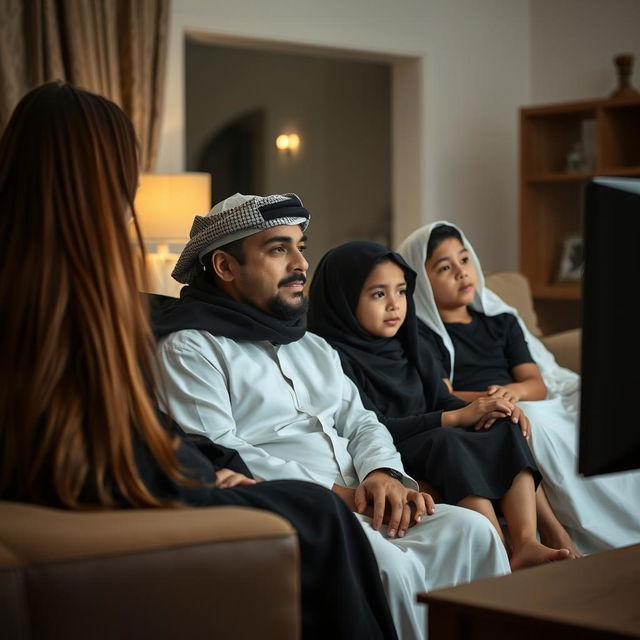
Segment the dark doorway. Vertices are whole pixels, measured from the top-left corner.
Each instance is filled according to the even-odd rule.
[[[216,133],[205,147],[196,170],[208,172],[212,175],[212,205],[237,192],[245,194],[260,194],[263,190],[264,126],[265,115],[263,110],[256,110],[229,123]]]
[[[391,92],[392,64],[388,60],[341,57],[309,51],[301,53],[219,45],[189,35],[186,39],[186,165],[188,170],[204,170],[212,173],[212,201],[216,203],[236,192],[255,194],[296,192],[313,217],[313,229],[307,254],[311,270],[328,249],[350,239],[370,239],[389,244],[391,240]],[[276,140],[280,134],[299,135],[300,146],[293,154],[277,149]]]

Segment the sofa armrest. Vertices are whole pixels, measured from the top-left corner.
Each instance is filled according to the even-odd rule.
[[[542,341],[547,348],[552,352],[558,364],[572,370],[577,373],[581,373],[581,329],[574,329],[562,332],[543,337]]]
[[[160,639],[182,637],[223,637],[298,638],[300,626],[298,546],[294,529],[284,519],[264,511],[235,507],[222,507],[75,512],[0,501],[0,620],[12,630],[8,637],[54,639],[135,637]]]

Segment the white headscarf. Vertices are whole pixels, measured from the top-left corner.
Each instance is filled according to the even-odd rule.
[[[417,274],[416,286],[414,295],[417,316],[441,338],[449,353],[451,364],[450,379],[453,383],[453,376],[455,353],[454,347],[438,311],[430,282],[426,274],[425,266],[428,242],[432,232],[437,226],[447,225],[457,229],[475,267],[477,274],[476,290],[471,306],[475,310],[489,316],[493,316],[506,312],[516,316],[522,329],[531,354],[539,368],[548,391],[548,398],[570,396],[579,390],[580,376],[574,372],[558,365],[554,357],[544,344],[529,331],[515,308],[508,305],[497,295],[485,287],[485,282],[480,262],[473,248],[461,229],[451,222],[437,221],[418,229],[408,236],[400,245],[398,251]]]

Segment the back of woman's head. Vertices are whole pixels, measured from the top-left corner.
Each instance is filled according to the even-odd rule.
[[[21,499],[79,507],[85,500],[108,507],[117,498],[138,506],[159,504],[143,486],[136,468],[131,441],[134,429],[171,475],[177,474],[171,441],[160,428],[148,390],[151,338],[144,309],[137,293],[142,270],[131,250],[128,227],[138,180],[137,143],[132,124],[120,108],[108,99],[63,83],[49,83],[32,90],[18,104],[0,140],[0,253],[4,262],[0,278],[0,494],[9,492]]]

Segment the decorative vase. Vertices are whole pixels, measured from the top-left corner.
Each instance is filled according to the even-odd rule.
[[[640,93],[631,86],[630,79],[632,73],[634,58],[633,54],[619,54],[614,57],[614,64],[616,65],[618,78],[618,88],[609,96],[613,99],[617,99],[632,98],[640,96]]]

